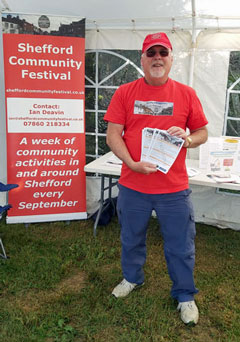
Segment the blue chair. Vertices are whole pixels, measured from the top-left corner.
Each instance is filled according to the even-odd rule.
[[[20,185],[16,184],[6,184],[6,185],[0,182],[0,192],[6,192],[18,187]],[[2,218],[2,214],[6,212],[6,211],[12,207],[10,204],[8,204],[4,206],[0,206],[0,219]],[[2,250],[2,255],[0,252],[0,257],[7,259],[7,257],[2,240],[0,237],[0,246]]]

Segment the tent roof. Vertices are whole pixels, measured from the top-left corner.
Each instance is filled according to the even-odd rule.
[[[0,0],[1,10],[9,10],[14,13],[45,13],[51,15],[78,16],[86,18],[86,29],[120,29],[122,28],[143,30],[160,29],[164,30],[179,29],[188,30],[192,28],[192,4],[195,3],[195,7],[196,29],[210,29],[239,28],[240,12],[240,4],[239,0],[230,0],[226,1],[212,0],[164,0],[129,0],[98,0],[79,1],[77,0],[60,0],[56,1],[43,0],[39,1],[27,0]]]

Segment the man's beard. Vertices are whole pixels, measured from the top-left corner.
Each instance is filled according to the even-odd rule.
[[[160,78],[164,76],[165,72],[165,68],[161,68],[161,70],[155,70],[151,68],[150,71],[150,75],[154,78]]]

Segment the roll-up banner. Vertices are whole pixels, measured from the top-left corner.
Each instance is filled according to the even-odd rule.
[[[60,17],[41,15],[30,15],[7,13],[2,13],[2,21],[4,64],[5,84],[7,135],[7,175],[8,183],[20,185],[9,193],[8,203],[12,205],[6,219],[7,223],[23,223],[83,219],[87,218],[86,209],[86,180],[83,168],[85,164],[84,79],[85,63],[85,18]]]

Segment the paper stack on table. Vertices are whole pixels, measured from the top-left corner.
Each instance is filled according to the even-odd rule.
[[[105,161],[104,161],[103,165],[111,165],[111,167],[114,167],[118,169],[121,169],[122,165],[122,161],[114,154],[113,154]]]
[[[184,140],[175,136],[170,135],[166,130],[155,129],[146,127],[142,131],[141,161],[146,161],[157,165],[157,169],[162,172],[166,174],[169,170],[171,166],[172,166],[180,151],[184,142]]]
[[[201,172],[199,170],[192,167],[187,167],[187,171],[188,177],[193,177],[199,175]]]
[[[220,183],[231,183],[240,184],[240,176],[235,174],[225,174],[227,175],[221,174],[223,175],[215,174],[209,174],[208,177],[212,178],[215,182]]]

